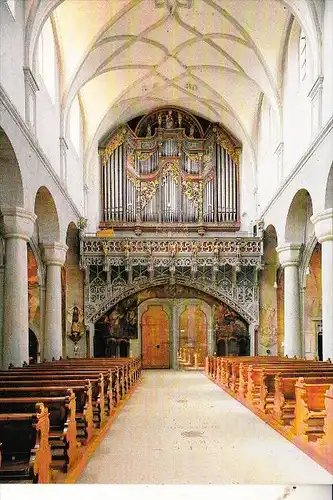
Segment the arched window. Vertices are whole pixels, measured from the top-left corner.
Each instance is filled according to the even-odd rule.
[[[39,38],[38,45],[38,49],[37,66],[39,75],[41,76],[49,94],[53,102],[55,101],[55,69],[56,57],[54,39],[51,21],[48,19],[45,24]]]
[[[307,60],[307,53],[306,55],[307,49],[307,43],[305,34],[303,30],[301,30],[299,41],[299,77],[301,82],[306,78]]]

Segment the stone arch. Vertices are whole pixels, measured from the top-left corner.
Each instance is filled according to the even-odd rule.
[[[124,289],[123,287],[120,294],[108,298],[104,301],[95,309],[86,307],[85,310],[86,318],[85,316],[86,323],[95,323],[112,307],[122,300],[137,292],[158,286],[159,285],[169,284],[169,277],[153,280],[155,281],[129,285]],[[256,323],[259,319],[249,312],[240,305],[237,301],[223,293],[207,283],[202,283],[198,282],[194,284],[193,282],[185,278],[177,277],[175,280],[175,284],[183,285],[203,292],[227,304],[236,312],[248,323]]]
[[[5,206],[14,207],[24,207],[24,194],[22,178],[19,164],[12,145],[7,135],[2,127],[0,125],[0,180],[1,178],[0,187],[0,209]]]
[[[45,186],[41,186],[38,190],[35,199],[35,213],[37,216],[38,238],[39,242],[46,244],[51,244],[55,242],[59,242],[60,236],[60,229],[58,212],[56,206],[53,196]]]
[[[328,176],[326,185],[325,198],[325,209],[332,208],[333,208],[333,164],[332,162]]]
[[[302,244],[307,242],[309,235],[314,232],[313,225],[309,218],[313,215],[312,200],[308,191],[304,189],[300,189],[294,196],[288,210],[285,228],[285,243],[291,243]]]

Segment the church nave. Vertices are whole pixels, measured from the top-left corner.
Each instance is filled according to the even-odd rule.
[[[293,484],[332,484],[333,476],[326,471],[247,409],[199,372],[164,370],[146,370],[137,388],[118,416],[102,443],[92,456],[77,482],[79,484],[91,483],[96,484]]]

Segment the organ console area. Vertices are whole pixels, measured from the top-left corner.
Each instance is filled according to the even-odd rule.
[[[182,230],[202,232],[216,230],[236,231],[240,227],[239,204],[239,168],[240,146],[220,125],[211,123],[181,109],[172,107],[159,109],[147,115],[137,118],[118,128],[99,148],[101,159],[101,184],[102,200],[101,229],[113,228],[124,230],[135,230],[138,235],[143,231],[151,231],[162,225],[173,231]]]

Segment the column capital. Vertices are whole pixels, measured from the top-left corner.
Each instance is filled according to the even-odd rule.
[[[316,214],[312,216],[310,220],[314,224],[315,232],[317,238],[320,243],[327,241],[333,241],[333,208],[329,208],[321,212]]]
[[[280,263],[283,268],[290,266],[298,266],[299,262],[300,252],[302,245],[289,243],[288,244],[284,244],[280,246],[276,247],[276,251],[278,254]]]
[[[67,245],[60,243],[56,242],[52,244],[43,244],[43,260],[46,265],[54,265],[63,266],[65,262],[66,258],[66,254],[68,249]]]
[[[34,224],[37,217],[34,213],[26,211],[26,210],[20,207],[3,207],[1,210],[3,221],[3,236],[5,239],[9,238],[13,238],[22,239],[28,241],[31,237],[33,233],[34,229]]]

